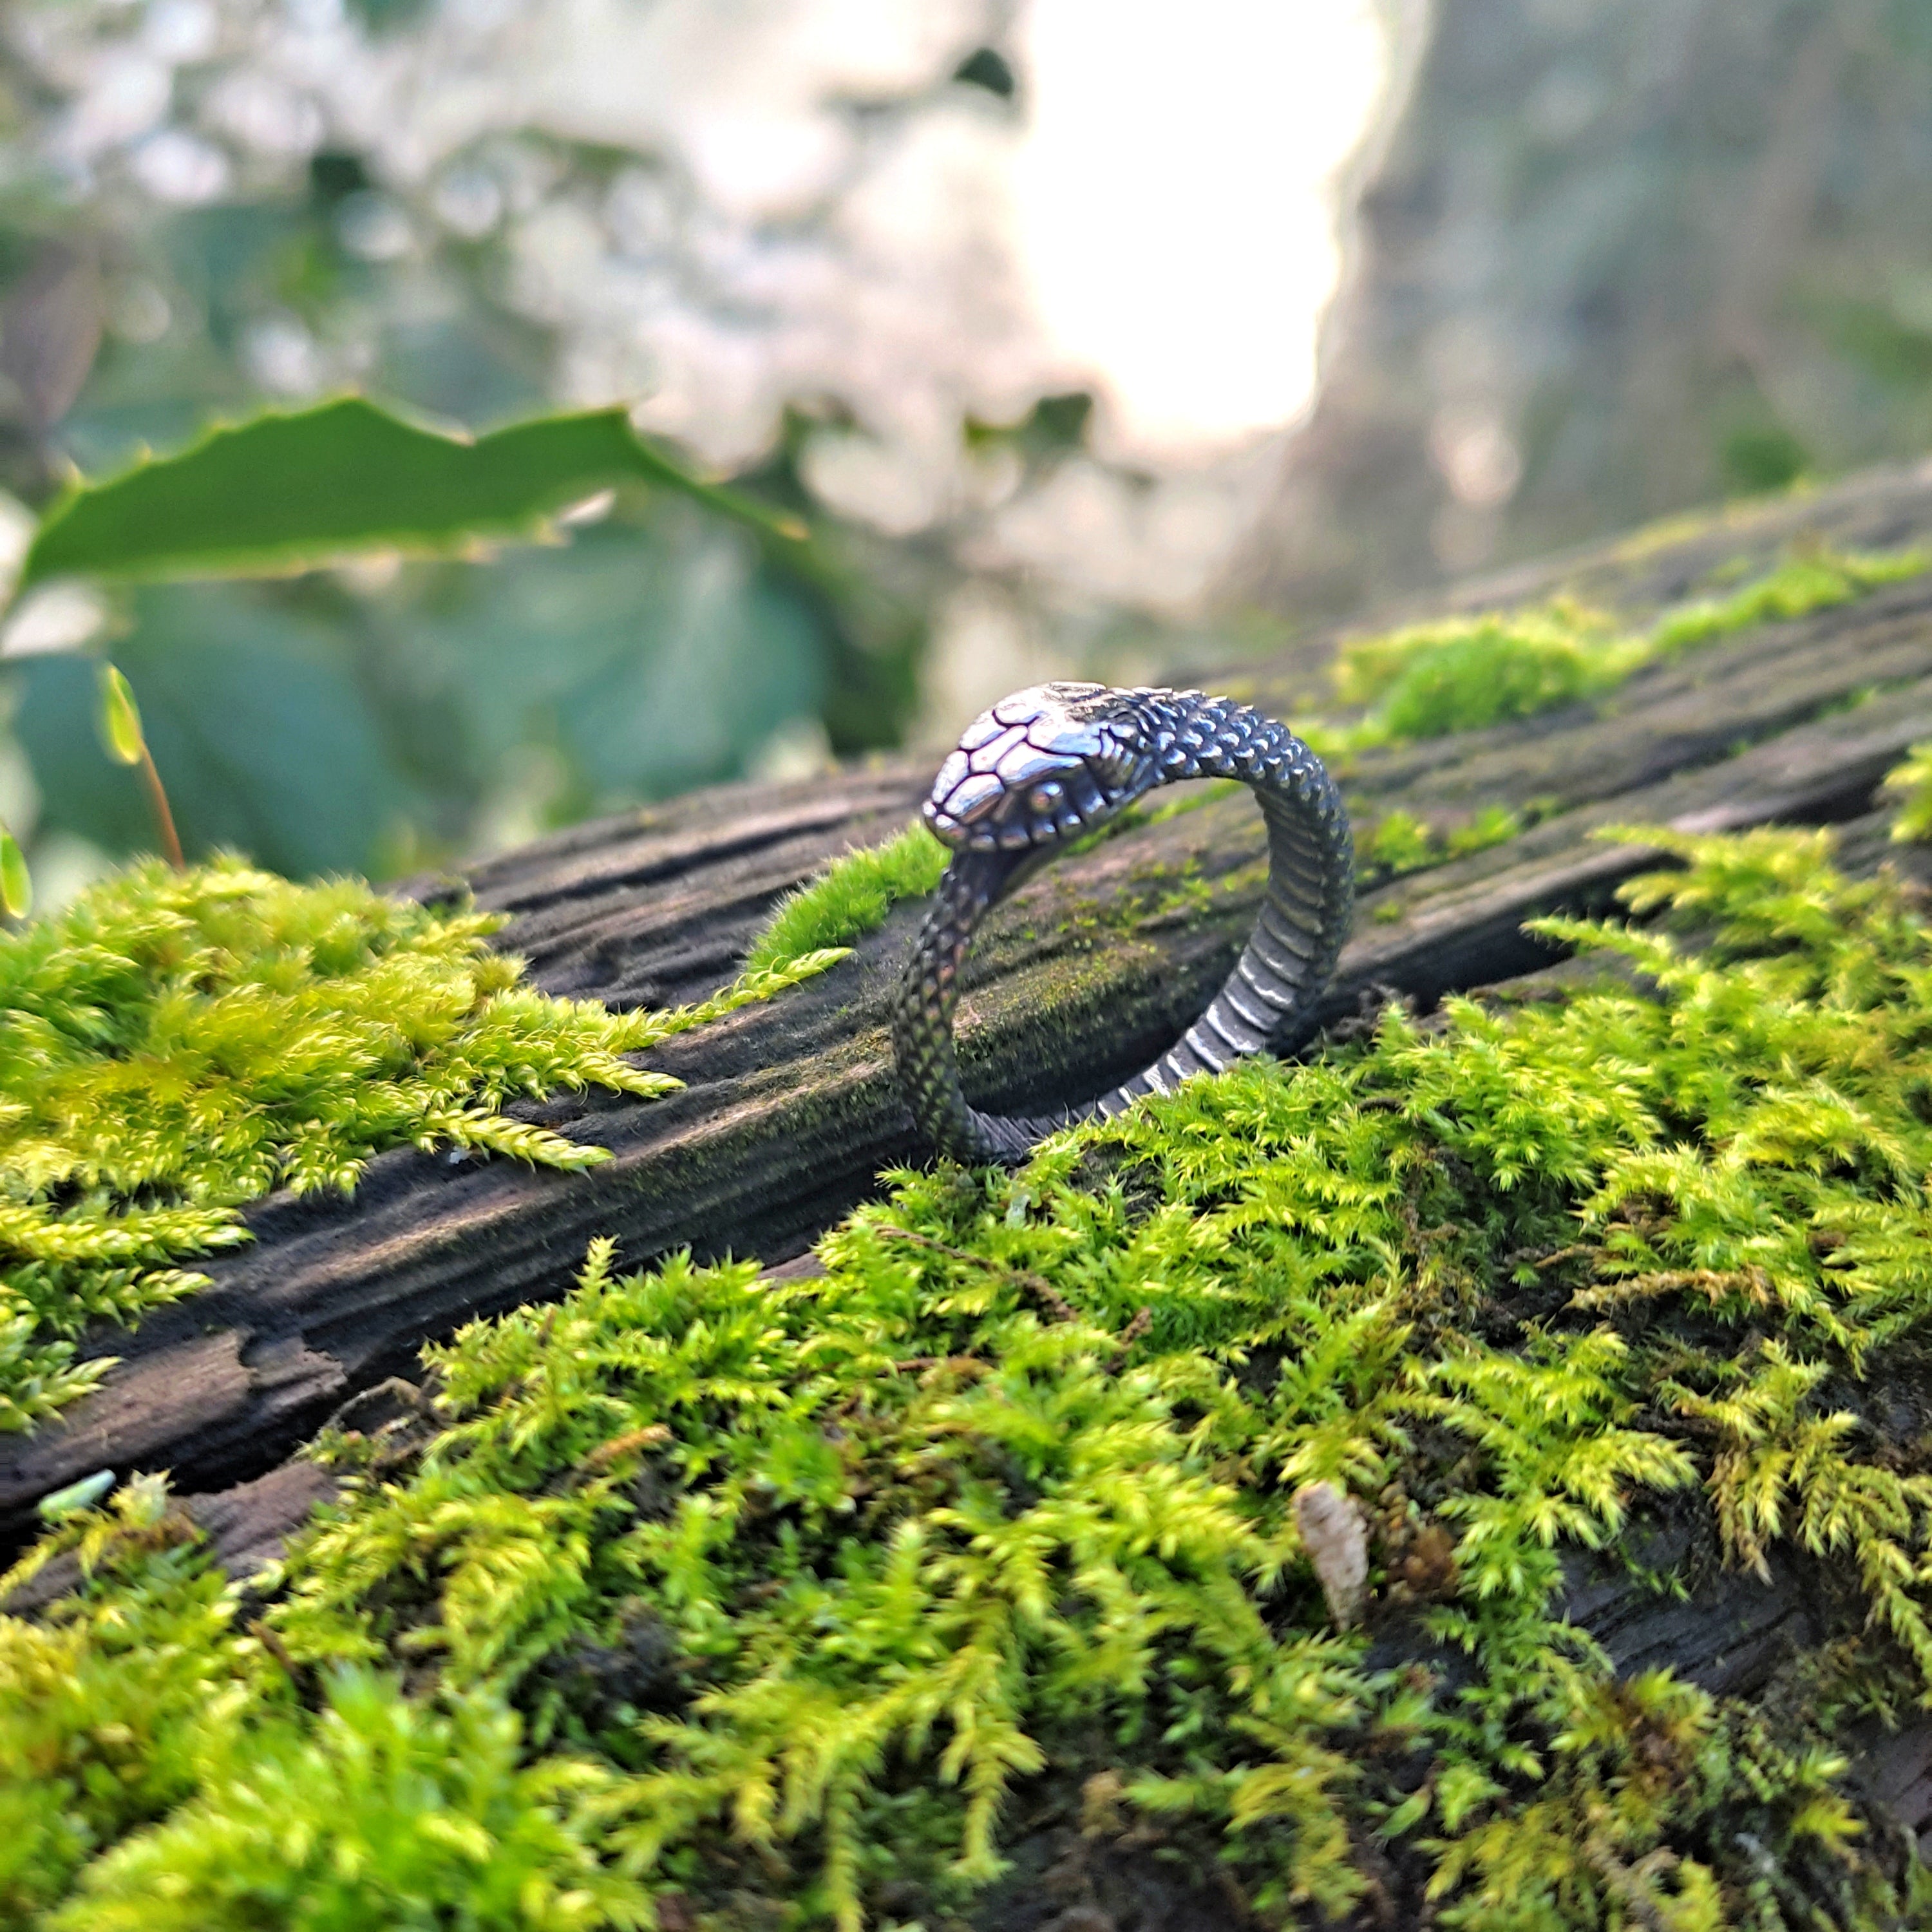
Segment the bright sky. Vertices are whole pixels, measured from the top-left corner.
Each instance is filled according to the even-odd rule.
[[[1064,356],[1102,374],[1114,392],[1116,434],[1150,454],[1223,442],[1290,421],[1306,405],[1313,389],[1316,329],[1339,272],[1331,178],[1364,135],[1385,72],[1386,39],[1372,0],[1033,0],[1024,16],[1018,55],[1032,122],[1015,179],[1020,246],[1045,322]]]

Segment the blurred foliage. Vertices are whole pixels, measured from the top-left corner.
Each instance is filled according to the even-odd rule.
[[[147,733],[190,853],[233,845],[295,876],[341,868],[393,872],[459,848],[490,808],[521,808],[532,828],[729,774],[752,747],[794,718],[812,715],[825,691],[827,627],[812,601],[771,575],[750,539],[680,508],[581,530],[568,548],[523,554],[490,568],[455,563],[403,570],[382,594],[360,596],[335,573],[268,584],[143,586],[129,596],[113,654],[140,692]],[[22,664],[16,727],[43,790],[44,817],[113,851],[148,842],[147,810],[135,778],[109,765],[95,742],[92,669],[74,657],[49,655]]]
[[[1400,116],[1361,184],[1354,265],[1328,322],[1321,394],[1250,555],[1250,588],[1279,610],[1336,609],[1430,578],[1545,554],[1728,494],[1760,492],[1885,460],[1914,460],[1932,443],[1932,264],[1922,207],[1932,157],[1932,10],[1911,0],[1438,0],[1416,12],[1412,77]]]
[[[411,424],[361,397],[348,396],[298,412],[266,412],[216,429],[178,454],[160,460],[146,456],[119,475],[95,484],[76,480],[49,508],[29,548],[19,578],[22,590],[64,574],[136,580],[270,574],[315,568],[361,554],[462,555],[488,538],[548,538],[550,515],[616,482],[641,479],[662,484],[776,538],[802,542],[808,532],[796,519],[775,518],[740,495],[704,483],[644,441],[620,409],[539,416],[474,440],[455,438]]]
[[[278,358],[299,363],[304,345],[406,413],[476,433],[545,409],[555,378],[554,344],[502,301],[500,250],[446,236],[432,265],[376,259],[361,236],[382,200],[358,154],[317,153],[301,178],[116,230],[22,166],[0,190],[0,482],[49,518],[27,572],[182,576],[344,560],[388,525],[388,554],[272,582],[136,584],[110,593],[103,644],[131,680],[190,856],[232,847],[294,877],[344,869],[388,876],[769,764],[788,769],[897,742],[914,704],[938,560],[837,525],[807,496],[796,472],[806,418],[748,484],[770,509],[680,474],[632,434],[616,410],[484,434],[466,450],[393,425],[359,402],[314,411],[337,432],[333,448],[256,447],[305,421],[260,415]],[[75,834],[110,856],[152,848],[153,826],[138,777],[112,766],[96,739],[91,665],[58,654],[18,658],[0,683],[38,795],[19,829],[28,842]],[[532,533],[539,516],[616,484],[600,519],[488,555],[474,541]],[[181,450],[217,419],[248,426],[200,446],[202,491],[142,466],[151,449]],[[254,513],[249,556],[209,554],[210,505]],[[412,530],[403,509],[410,463],[432,488]],[[612,159],[560,152],[556,166],[608,172]],[[463,547],[463,556],[407,562],[394,553]],[[133,555],[130,508],[153,554]]]

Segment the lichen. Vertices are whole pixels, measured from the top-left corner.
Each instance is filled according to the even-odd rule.
[[[602,1243],[566,1302],[477,1324],[426,1356],[445,1426],[425,1447],[335,1438],[346,1492],[246,1594],[215,1581],[195,1534],[151,1483],[63,1521],[32,1559],[80,1550],[89,1581],[40,1624],[0,1618],[1,1912],[70,1932],[141,1924],[642,1924],[692,1925],[943,1924],[998,1873],[1015,1798],[1057,1779],[1084,1791],[1095,1842],[1205,1846],[1261,1923],[1345,1912],[1456,1928],[1880,1927],[1928,1907],[1924,1876],[1880,1856],[1833,1727],[1932,1696],[1932,1444],[1894,1414],[1931,1339],[1931,934],[1900,888],[1836,874],[1828,834],[1780,831],[1699,839],[1646,832],[1683,862],[1626,896],[1706,936],[1691,952],[1655,926],[1552,921],[1546,932],[1637,972],[1508,1010],[1460,1000],[1427,1028],[1391,1008],[1374,1031],[1294,1069],[1258,1063],[1053,1139],[1020,1172],[907,1173],[821,1242],[822,1277],[765,1281],[749,1263],[620,1274]],[[1750,1706],[1655,1672],[1625,1679],[1562,1609],[1566,1561],[1614,1562],[1639,1512],[1669,1507],[1747,1569],[1791,1546],[1828,1562],[1848,1592],[1808,1692]],[[1312,1484],[1348,1499],[1370,1532],[1362,1624],[1337,1629],[1294,1505]]]
[[[206,1284],[184,1262],[247,1239],[237,1208],[274,1187],[351,1192],[370,1156],[388,1147],[457,1147],[571,1170],[595,1165],[607,1154],[503,1113],[509,1100],[593,1084],[649,1100],[680,1084],[622,1058],[832,963],[824,953],[747,976],[715,1000],[671,1013],[613,1014],[595,1003],[553,1000],[521,984],[521,964],[484,944],[501,919],[473,912],[444,915],[346,880],[302,886],[224,860],[183,874],[152,863],[94,885],[58,917],[0,937],[0,1431],[26,1430],[96,1385],[112,1358],[75,1361],[75,1339],[91,1322],[128,1324]]]

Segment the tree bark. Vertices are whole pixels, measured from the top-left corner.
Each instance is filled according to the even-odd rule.
[[[1310,418],[1288,438],[1273,496],[1232,574],[1252,601],[1295,614],[1352,607],[1366,586],[1429,582],[1490,558],[1530,556],[1742,487],[1917,454],[1928,444],[1923,325],[1898,302],[1896,262],[1922,197],[1932,50],[1900,10],[1736,0],[1437,0],[1394,9],[1404,83],[1352,186],[1342,281],[1324,326],[1321,384]]]

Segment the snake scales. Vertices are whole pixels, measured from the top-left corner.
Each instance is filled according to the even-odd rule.
[[[1263,1050],[1286,1052],[1306,1039],[1348,926],[1352,898],[1352,844],[1347,815],[1334,781],[1316,754],[1284,726],[1242,703],[1196,692],[1058,682],[1012,693],[974,721],[940,767],[923,809],[926,824],[954,853],[909,961],[895,1011],[894,1043],[901,1084],[921,1129],[938,1150],[966,1161],[1017,1162],[1048,1132],[1076,1120],[1117,1113],[1138,1097]],[[1009,1118],[978,1112],[968,1103],[959,1081],[952,1028],[961,967],[974,932],[989,909],[1046,860],[1160,784],[1213,777],[1239,780],[1253,790],[1268,828],[1268,884],[1255,929],[1232,973],[1200,1018],[1149,1067],[1106,1094],[1046,1116]]]

